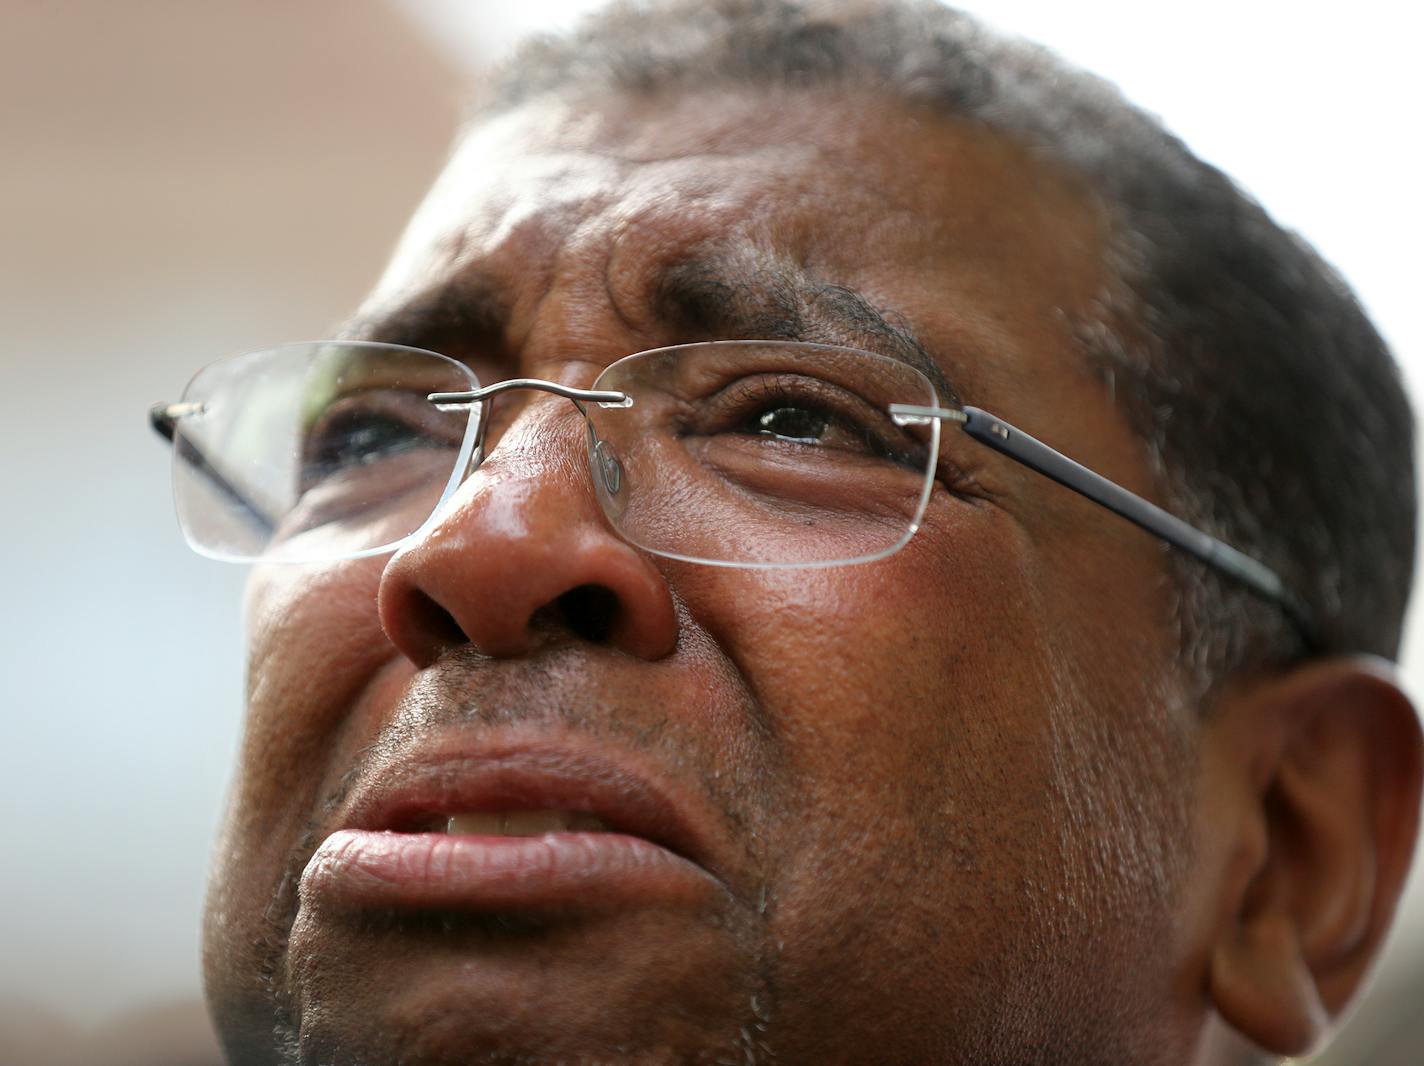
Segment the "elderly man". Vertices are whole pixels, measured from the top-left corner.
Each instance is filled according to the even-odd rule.
[[[495,83],[383,279],[344,340],[282,347],[217,364],[154,418],[176,443],[180,516],[200,551],[258,563],[249,586],[249,721],[207,905],[206,968],[211,1007],[230,1059],[238,1064],[697,1063],[1175,1064],[1298,1054],[1317,1044],[1360,987],[1388,928],[1412,850],[1420,794],[1421,732],[1391,668],[1410,580],[1414,517],[1410,416],[1389,356],[1346,288],[1313,254],[1107,86],[934,4],[704,0],[603,14],[573,38],[529,46]]]

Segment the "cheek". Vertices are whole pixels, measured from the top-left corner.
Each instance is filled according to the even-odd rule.
[[[383,560],[359,560],[326,566],[271,567],[254,571],[246,599],[248,642],[247,717],[232,808],[252,828],[254,847],[258,841],[290,847],[293,826],[301,824],[338,748],[340,735],[364,689],[369,689],[374,676],[391,662],[393,649],[380,628],[374,604]]]
[[[945,506],[901,552],[874,564],[822,570],[761,572],[727,595],[705,599],[710,628],[758,696],[805,788],[853,795],[857,783],[846,781],[846,768],[874,785],[880,795],[903,794],[934,781],[942,786],[948,773],[979,774],[1009,758],[1047,764],[1045,636],[1030,579],[1031,545],[1003,514],[958,504]]]
[[[1051,897],[1066,860],[1054,777],[1058,772],[1054,721],[1070,696],[1059,689],[1032,583],[1031,543],[1002,513],[959,511],[928,524],[904,550],[876,564],[820,571],[762,573],[721,598],[705,597],[702,613],[760,701],[786,771],[789,800],[773,831],[779,866],[771,910],[785,973],[816,984],[788,995],[794,1002],[822,1002],[863,994],[839,982],[849,942],[867,970],[865,1010],[880,1014],[886,1024],[939,1026],[922,1018],[890,1017],[873,989],[905,985],[904,944],[941,944],[916,962],[916,979],[950,988],[967,981],[964,1003],[1005,986],[1009,975],[991,971],[1028,962],[1012,939],[1035,925],[1035,900]]]
[[[212,866],[204,935],[205,978],[212,1004],[228,1033],[247,1032],[262,1045],[270,1038],[270,1010],[260,976],[273,966],[285,933],[278,927],[288,863],[307,828],[308,818],[338,749],[339,737],[361,689],[391,661],[390,648],[376,621],[375,594],[383,560],[365,560],[320,568],[304,566],[256,568],[249,583],[245,607],[248,636],[247,714],[238,764]]]
[[[922,850],[957,838],[962,849],[990,848],[990,838],[1017,836],[1029,848],[1048,831],[1040,799],[1050,784],[1054,761],[1048,704],[1055,698],[1034,590],[1029,585],[1031,545],[1001,512],[945,506],[901,552],[877,563],[828,570],[762,572],[730,595],[706,600],[709,624],[762,706],[799,801],[797,834],[811,852],[834,850],[855,834],[864,836],[860,856],[893,860],[895,848]]]

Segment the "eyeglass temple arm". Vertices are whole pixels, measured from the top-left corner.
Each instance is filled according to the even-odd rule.
[[[275,522],[251,498],[228,479],[191,440],[185,437],[184,446],[180,453],[184,461],[204,476],[223,494],[239,506],[262,532],[270,534],[275,530]],[[174,444],[177,419],[199,413],[203,405],[188,403],[160,403],[152,406],[149,411],[150,426],[170,444]]]
[[[1108,509],[1150,533],[1247,586],[1256,593],[1281,607],[1296,626],[1313,652],[1323,647],[1304,607],[1272,569],[1069,458],[1030,435],[982,409],[966,406],[959,410],[892,405],[892,414],[906,418],[936,418],[960,423],[962,429],[975,440]]]

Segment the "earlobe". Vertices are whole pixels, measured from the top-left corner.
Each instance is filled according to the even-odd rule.
[[[1328,1025],[1328,1017],[1292,924],[1279,915],[1269,915],[1239,925],[1218,942],[1210,963],[1210,994],[1227,1024],[1276,1054],[1292,1056],[1306,1054],[1319,1042]]]
[[[1312,662],[1253,686],[1228,701],[1205,755],[1235,769],[1243,805],[1233,819],[1245,844],[1235,848],[1237,867],[1224,878],[1226,901],[1209,955],[1207,991],[1221,1017],[1250,1040],[1276,1055],[1301,1055],[1316,1045],[1359,988],[1387,933],[1409,864],[1418,821],[1424,746],[1416,713],[1396,683],[1393,666],[1378,660],[1355,657]]]

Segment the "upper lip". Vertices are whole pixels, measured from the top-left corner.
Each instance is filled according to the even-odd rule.
[[[563,810],[589,813],[600,819],[608,830],[646,839],[717,875],[718,823],[704,803],[669,782],[644,760],[587,744],[485,739],[482,743],[446,744],[435,749],[405,753],[395,761],[381,760],[383,769],[369,774],[353,786],[337,828],[413,832],[442,828],[441,820],[456,813],[516,810]]]

